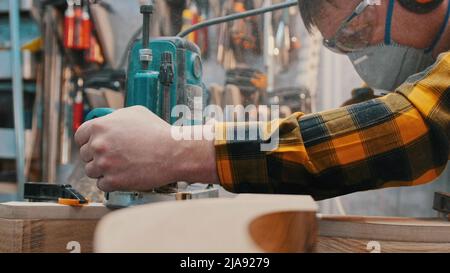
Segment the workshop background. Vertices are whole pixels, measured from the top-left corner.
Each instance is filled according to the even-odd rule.
[[[21,186],[26,181],[70,184],[91,199],[101,201],[102,195],[95,187],[95,182],[85,177],[72,134],[81,125],[87,112],[98,107],[121,108],[124,102],[128,49],[142,23],[139,6],[147,1],[127,0],[21,0],[0,0],[0,202],[16,199]],[[347,58],[332,53],[322,48],[322,40],[319,34],[309,35],[302,24],[297,7],[213,27],[190,34],[189,39],[198,44],[202,51],[204,66],[204,82],[210,93],[210,103],[221,105],[231,104],[256,105],[280,104],[284,114],[299,111],[309,113],[338,107],[351,98],[352,90],[363,85]],[[450,173],[448,169],[437,181],[421,187],[390,189],[359,193],[320,202],[321,213],[423,217],[436,215],[432,210],[433,193],[437,191],[450,192]],[[207,19],[280,2],[273,0],[155,0],[156,10],[151,26],[151,37],[174,35],[182,29]]]

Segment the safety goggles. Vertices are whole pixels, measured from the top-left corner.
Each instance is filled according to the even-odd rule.
[[[325,47],[336,53],[343,54],[360,50],[368,46],[370,42],[373,33],[374,27],[373,23],[376,19],[375,5],[379,5],[379,1],[373,0],[363,0],[355,9],[352,14],[343,21],[334,36],[329,39],[324,39],[323,43]]]

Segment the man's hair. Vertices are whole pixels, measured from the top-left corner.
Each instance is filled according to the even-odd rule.
[[[303,20],[305,26],[310,33],[315,26],[316,26],[317,19],[320,15],[321,11],[321,8],[325,2],[333,2],[333,0],[298,0],[298,3],[300,11],[301,16]]]

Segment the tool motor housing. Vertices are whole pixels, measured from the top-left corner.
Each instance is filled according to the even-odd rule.
[[[143,69],[142,63],[140,60],[140,51],[142,48],[142,40],[135,42],[129,53],[129,65],[127,75],[126,107],[140,105],[147,108],[162,118],[164,117],[163,108],[164,101],[164,96],[168,96],[170,103],[170,111],[177,105],[185,105],[193,112],[195,110],[194,98],[202,98],[202,107],[206,102],[205,90],[202,80],[202,62],[199,48],[194,44],[184,39],[177,37],[162,37],[152,39],[149,45],[152,52],[152,59],[147,69]],[[164,64],[163,54],[171,54],[173,77],[171,85],[161,82],[162,77],[167,76],[160,73],[164,73],[161,69]],[[172,124],[180,117],[165,117],[166,121]]]

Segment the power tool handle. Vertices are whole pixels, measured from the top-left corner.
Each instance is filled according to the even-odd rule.
[[[98,118],[106,116],[113,113],[116,110],[109,108],[99,108],[92,110],[86,117],[86,121],[92,120]]]

